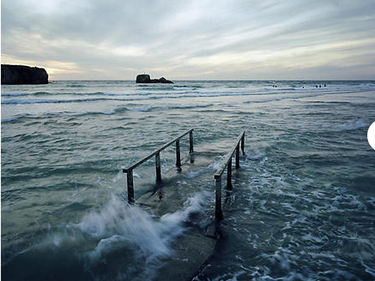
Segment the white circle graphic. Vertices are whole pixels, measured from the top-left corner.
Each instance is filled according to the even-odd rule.
[[[375,122],[373,122],[369,128],[367,134],[368,141],[371,147],[375,150]]]

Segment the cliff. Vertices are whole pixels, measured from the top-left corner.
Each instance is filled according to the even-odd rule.
[[[4,84],[48,84],[48,74],[44,68],[32,67],[20,65],[11,65],[1,64],[1,83]]]

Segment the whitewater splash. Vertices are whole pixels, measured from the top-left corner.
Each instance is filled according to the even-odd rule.
[[[37,276],[51,276],[55,280],[67,280],[68,276],[83,280],[150,280],[157,274],[157,270],[162,266],[164,260],[174,256],[173,242],[187,230],[186,223],[189,223],[194,214],[203,212],[208,194],[200,191],[186,201],[183,208],[173,213],[169,213],[159,218],[143,210],[138,205],[130,205],[117,195],[112,195],[110,201],[98,211],[86,214],[78,224],[70,224],[47,230],[46,234],[39,242],[20,252],[11,259],[3,260],[3,267],[4,277],[11,276],[17,280],[24,280],[24,277]],[[18,266],[24,267],[20,272]]]
[[[98,241],[96,247],[83,254],[84,258],[88,259],[91,264],[94,265],[102,261],[119,249],[132,249],[135,253],[135,258],[144,263],[145,272],[141,275],[146,274],[150,277],[160,267],[162,259],[173,256],[174,252],[172,248],[172,244],[175,238],[183,234],[186,229],[184,223],[188,221],[191,215],[197,213],[202,212],[208,194],[204,191],[196,194],[185,202],[184,208],[173,213],[164,214],[161,218],[156,218],[136,205],[131,205],[125,202],[117,196],[113,195],[110,201],[103,209],[98,212],[93,212],[86,215],[79,224],[72,226],[79,229],[94,240]]]
[[[101,239],[96,248],[90,252],[90,256],[96,258],[100,257],[105,245],[111,247],[112,241],[116,244],[119,240],[136,245],[143,254],[158,257],[170,256],[172,252],[170,244],[176,236],[181,235],[184,231],[183,223],[187,221],[191,213],[196,213],[202,211],[206,195],[205,193],[198,193],[193,197],[188,199],[185,204],[185,209],[176,211],[175,213],[167,214],[157,219],[136,205],[131,205],[114,195],[109,203],[99,212],[88,213],[77,226],[83,232],[94,238],[99,238]]]

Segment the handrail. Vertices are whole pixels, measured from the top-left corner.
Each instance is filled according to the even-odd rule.
[[[231,150],[227,155],[222,163],[222,165],[217,171],[214,176],[215,179],[220,178],[223,173],[225,169],[226,166],[233,156],[235,150],[238,149],[238,145],[241,140],[242,140],[241,148],[244,155],[244,143],[243,139],[245,134],[245,131],[243,131],[238,137],[234,145]],[[236,160],[238,159],[237,157]],[[237,161],[236,162],[237,164]]]
[[[165,144],[161,147],[145,157],[131,165],[123,169],[123,173],[127,173],[127,178],[128,200],[129,203],[134,203],[134,190],[133,173],[133,169],[134,169],[151,158],[151,157],[155,156],[156,178],[156,182],[159,183],[161,182],[161,173],[160,156],[160,152],[171,145],[176,141],[176,165],[179,171],[181,170],[180,145],[180,139],[189,133],[190,147],[189,152],[190,156],[194,151],[193,144],[193,130],[195,129],[191,129],[180,135],[174,139]],[[192,157],[191,160],[192,162]]]
[[[215,213],[215,218],[220,221],[223,217],[221,205],[221,178],[224,171],[227,166],[227,189],[232,191],[231,175],[232,177],[232,158],[235,151],[236,153],[236,163],[235,165],[236,169],[240,168],[239,162],[239,158],[240,144],[243,155],[245,155],[244,149],[245,137],[245,131],[243,131],[238,137],[234,145],[223,161],[221,166],[214,175],[214,178],[216,182],[216,186]]]

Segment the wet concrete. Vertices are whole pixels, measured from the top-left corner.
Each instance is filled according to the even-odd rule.
[[[177,168],[172,169],[163,175],[163,183],[156,185],[137,200],[135,203],[148,210],[157,217],[161,217],[166,214],[175,212],[184,208],[184,204],[188,198],[198,191],[210,189],[212,192],[214,188],[213,181],[213,175],[215,170],[212,164],[214,159],[221,156],[216,153],[206,153],[194,152],[194,163],[190,163],[190,158],[187,158],[182,161],[182,170],[178,172]],[[195,221],[203,218],[193,218],[193,220],[189,225],[185,225],[186,230],[173,242],[172,247],[174,253],[170,258],[163,260],[163,265],[159,270],[155,280],[191,280],[199,271],[214,253],[219,236],[217,230],[217,225],[213,217],[213,211],[204,218],[205,222],[201,226],[201,221]],[[182,181],[186,182],[182,187],[179,183]],[[197,175],[192,177],[191,175],[197,173]],[[213,205],[214,201],[208,203]]]

